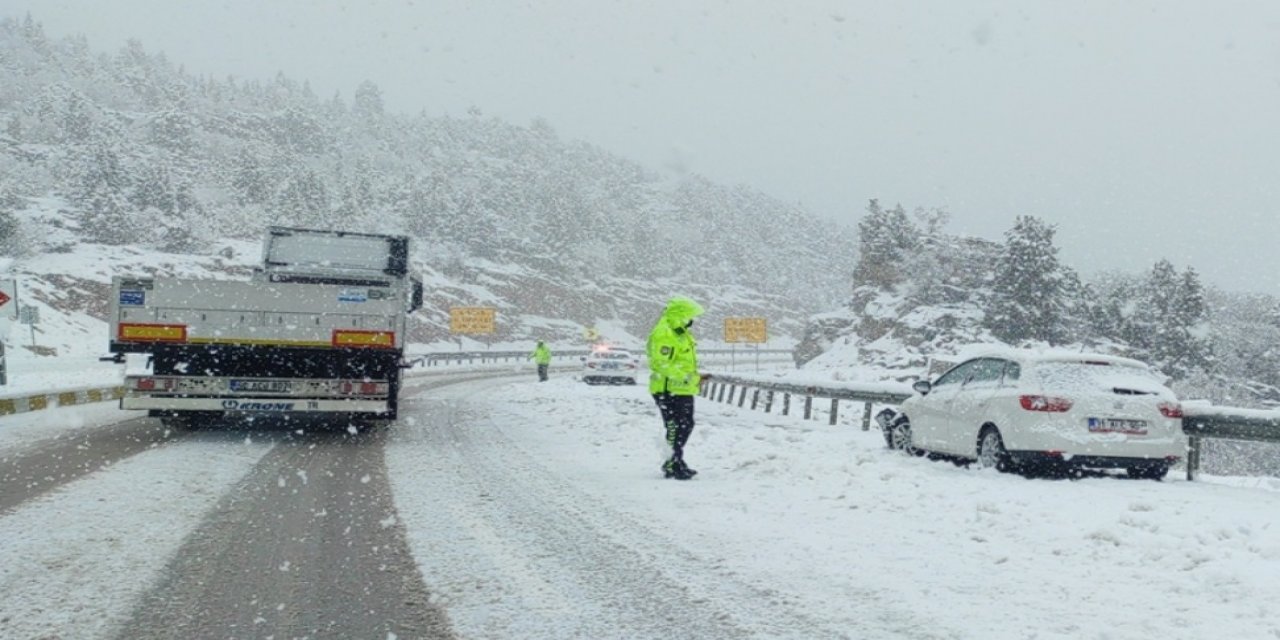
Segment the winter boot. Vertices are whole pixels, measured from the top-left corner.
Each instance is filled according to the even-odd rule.
[[[669,459],[663,463],[662,470],[665,478],[669,479],[675,477],[679,471],[678,463],[673,459]]]
[[[679,460],[676,464],[678,471],[684,475],[688,476],[688,478],[692,478],[693,476],[697,475],[697,471],[689,467],[683,460]]]

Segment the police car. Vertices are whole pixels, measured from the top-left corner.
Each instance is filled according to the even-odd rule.
[[[588,384],[624,384],[635,385],[639,369],[639,359],[629,351],[624,349],[603,348],[593,350],[589,355],[583,358],[584,366],[582,380]]]

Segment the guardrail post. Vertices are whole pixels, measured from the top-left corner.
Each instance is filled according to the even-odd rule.
[[[813,397],[808,395],[805,396],[804,411],[804,420],[810,420],[812,415],[812,403]]]
[[[741,393],[739,397],[737,406],[740,408],[744,405],[748,390],[748,387],[744,386],[741,391]]]
[[[872,419],[872,402],[866,402],[865,405],[862,422],[862,431],[869,431]]]
[[[784,393],[782,415],[787,416],[789,413],[791,395],[790,393]]]
[[[752,403],[750,408],[753,412],[757,407],[760,395],[760,389],[756,388],[753,393],[752,398]]]
[[[829,425],[833,426],[837,424],[838,416],[838,399],[832,397],[831,402],[829,421]]]
[[[1188,454],[1186,462],[1186,479],[1189,481],[1194,481],[1199,469],[1202,444],[1202,438],[1197,436],[1191,436],[1189,439],[1189,445]]]
[[[729,390],[730,396],[731,398],[732,394],[733,385],[727,384],[722,386],[719,392],[717,399],[718,402],[724,402],[724,398],[726,390]]]
[[[766,413],[770,413],[773,405],[774,395],[774,391],[768,390],[766,393],[766,398],[764,410]]]

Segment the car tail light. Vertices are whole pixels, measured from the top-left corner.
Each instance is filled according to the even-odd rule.
[[[1029,411],[1052,412],[1065,412],[1071,409],[1073,402],[1065,398],[1036,395],[1022,395],[1019,399],[1022,408]]]
[[[1161,402],[1158,406],[1160,413],[1167,418],[1184,418],[1184,413],[1180,403],[1174,402]]]

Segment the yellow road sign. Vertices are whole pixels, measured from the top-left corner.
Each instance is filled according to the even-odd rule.
[[[496,333],[496,309],[491,307],[452,307],[450,311],[450,332],[457,334],[483,335]]]
[[[767,323],[764,317],[731,317],[725,319],[724,330],[726,343],[762,343],[767,342]]]

